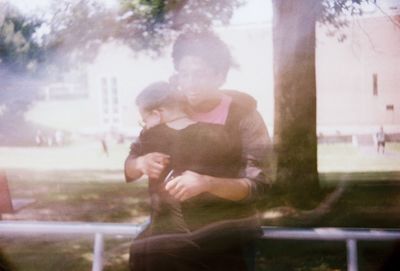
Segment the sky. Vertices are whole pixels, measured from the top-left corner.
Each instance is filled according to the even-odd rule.
[[[271,34],[269,30],[259,31],[260,28],[266,28],[266,23],[271,21],[272,13],[271,0],[247,0],[247,3],[235,11],[231,23],[235,25],[250,25],[250,28],[254,28],[254,31],[248,31],[246,40],[240,40],[234,39],[235,35],[227,32],[224,38],[227,40],[234,55],[236,54],[239,61],[242,64],[240,69],[231,72],[231,81],[228,80],[227,87],[234,87],[240,89],[246,90],[257,99],[261,108],[265,108],[265,112],[261,112],[266,118],[267,123],[272,123],[273,118],[273,114],[271,102],[273,100],[272,89],[272,55]],[[9,1],[25,12],[34,12],[39,9],[45,9],[49,6],[50,0],[0,0],[1,1]],[[380,5],[387,11],[394,10],[393,7],[400,10],[400,0],[378,0]],[[97,0],[106,4],[111,7],[115,4],[117,0]],[[229,31],[237,31],[234,29],[242,29],[242,27],[234,27]],[[154,70],[149,68],[149,74],[153,75]],[[250,77],[248,74],[257,76],[257,78]],[[266,66],[260,66],[259,60]],[[111,55],[115,59],[114,50]],[[262,50],[263,56],[259,55]],[[142,81],[144,81],[144,76],[143,74]],[[244,50],[249,52],[243,53]],[[140,71],[144,73],[144,69]]]
[[[271,0],[241,0],[244,4],[235,11],[231,20],[231,24],[236,25],[262,25],[271,20],[272,17]],[[0,1],[8,1],[18,8],[24,13],[29,14],[41,14],[46,15],[46,12],[50,13],[50,5],[54,0],[0,0]],[[111,8],[118,6],[118,0],[95,0],[106,5]],[[231,77],[236,79],[234,81],[237,85],[237,82],[240,78],[245,77],[243,71],[236,71]],[[263,101],[267,99],[266,94],[250,93],[256,97],[259,96],[259,104],[263,104]],[[238,51],[243,47],[242,41],[238,41],[234,40],[232,47]],[[47,120],[51,116],[59,116],[56,114],[48,114]],[[112,52],[112,58],[115,59],[115,51]],[[154,70],[149,70],[148,74],[153,74]],[[251,57],[246,58],[246,63],[250,61]],[[249,82],[255,82],[255,79],[248,79]],[[122,60],[115,65],[122,65]],[[147,71],[142,71],[144,78]],[[255,92],[257,88],[250,87],[255,90],[252,91]],[[43,112],[47,112],[51,110],[40,111]],[[55,112],[53,108],[50,112]],[[166,63],[170,64],[169,59]],[[96,74],[99,72],[97,71],[92,74]],[[265,57],[270,58],[267,54]],[[260,59],[259,55],[256,59]],[[119,77],[123,77],[120,73]],[[132,66],[132,63],[128,64]],[[243,67],[247,66],[243,64]],[[145,79],[141,80],[145,82]],[[272,108],[269,105],[268,108]],[[268,115],[271,116],[270,112]],[[248,65],[252,67],[253,65]],[[63,0],[68,1],[70,0]]]
[[[271,1],[261,0],[247,0],[243,6],[236,10],[233,16],[232,20],[232,24],[249,24],[266,22],[272,18],[272,12]],[[20,9],[24,12],[30,13],[34,13],[40,10],[46,10],[50,4],[51,0],[2,0],[11,2]],[[116,6],[117,0],[97,0],[100,2],[105,4],[106,6],[111,7]]]
[[[244,0],[244,5],[238,9],[236,11],[232,19],[232,24],[239,24],[260,23],[270,21],[272,18],[272,9],[271,0]],[[0,1],[6,1],[11,2],[25,12],[35,12],[40,9],[46,9],[51,1],[52,0],[0,0]],[[394,11],[392,7],[400,5],[400,0],[377,0],[377,4],[381,7],[388,11]],[[103,3],[108,7],[112,7],[117,5],[118,0],[97,0]],[[374,4],[370,4],[364,7],[366,11],[376,10],[376,6]]]
[[[22,10],[26,12],[34,12],[38,9],[46,9],[49,5],[51,1],[52,0],[2,0],[5,1],[12,2],[13,4]],[[99,0],[99,2],[101,2],[105,4],[110,7],[115,6],[116,2],[116,0]]]

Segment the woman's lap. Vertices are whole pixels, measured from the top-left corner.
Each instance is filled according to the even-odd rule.
[[[189,270],[198,271],[202,270],[213,271],[223,271],[227,270],[234,271],[242,271],[247,270],[243,252],[243,248],[247,243],[253,239],[251,231],[256,232],[253,228],[247,228],[241,227],[245,224],[249,225],[247,220],[239,221],[218,223],[187,234],[166,234],[147,237],[135,240],[131,246],[130,251],[130,267],[132,271],[150,271]],[[247,239],[242,237],[247,235]]]

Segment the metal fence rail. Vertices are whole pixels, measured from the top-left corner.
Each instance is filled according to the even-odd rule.
[[[143,225],[111,223],[86,223],[52,222],[20,222],[0,221],[0,235],[4,235],[12,233],[15,234],[48,234],[46,235],[55,234],[68,234],[80,236],[86,236],[90,235],[94,236],[92,271],[99,271],[103,270],[104,235],[114,235],[135,237],[142,229]]]
[[[279,228],[263,227],[263,238],[268,239],[277,239],[300,240],[321,240],[342,241],[346,241],[347,253],[347,271],[358,271],[357,243],[358,240],[369,241],[381,241],[400,240],[400,230],[363,229],[354,229],[332,228],[297,229],[287,229]]]
[[[103,267],[104,235],[120,235],[134,237],[141,231],[144,225],[111,223],[82,223],[48,222],[22,222],[0,221],[0,235],[12,234],[65,234],[82,235],[86,236],[91,235],[94,237],[93,260],[92,271],[101,271]],[[348,271],[358,271],[357,248],[357,240],[372,241],[381,241],[400,240],[400,230],[359,229],[327,228],[301,229],[289,228],[263,227],[263,239],[270,239],[310,240],[328,240],[345,241],[347,245],[347,261]]]

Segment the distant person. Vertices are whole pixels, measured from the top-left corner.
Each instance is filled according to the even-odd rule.
[[[103,154],[105,154],[108,158],[109,154],[108,144],[107,142],[106,137],[107,136],[103,135],[100,140]]]
[[[118,133],[117,142],[119,144],[123,144],[125,141],[125,137],[121,132],[119,135]]]
[[[48,134],[47,137],[47,145],[48,147],[52,147],[54,144],[54,139],[53,134]]]
[[[63,146],[64,144],[64,134],[61,130],[57,130],[54,135],[55,142],[57,146]]]
[[[385,151],[385,142],[386,138],[384,130],[382,126],[381,126],[379,130],[376,135],[377,145],[377,152],[379,153],[381,149],[381,151],[383,155]]]
[[[37,130],[35,137],[35,142],[37,146],[42,146],[44,142],[44,138],[43,134],[41,130]]]

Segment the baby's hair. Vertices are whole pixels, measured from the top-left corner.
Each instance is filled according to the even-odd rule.
[[[179,107],[183,106],[184,102],[182,95],[176,90],[167,82],[159,81],[161,82],[156,82],[151,84],[143,89],[136,98],[136,105],[140,108],[145,111],[150,111],[162,107]]]

